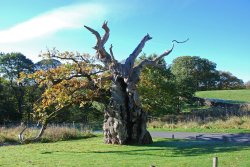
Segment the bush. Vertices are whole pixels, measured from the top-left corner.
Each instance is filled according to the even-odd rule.
[[[250,89],[250,81],[249,81],[245,83],[245,85],[246,89]]]

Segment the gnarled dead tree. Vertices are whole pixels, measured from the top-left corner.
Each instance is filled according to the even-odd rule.
[[[73,61],[76,65],[75,73],[71,72],[63,75],[65,77],[61,78],[62,74],[58,79],[53,74],[49,74],[53,71],[46,72],[48,76],[42,78],[45,79],[49,79],[49,83],[53,86],[56,86],[65,81],[69,81],[74,78],[81,77],[87,78],[87,84],[84,84],[76,89],[90,89],[95,92],[90,95],[94,97],[84,97],[84,95],[77,96],[76,100],[72,101],[75,90],[72,90],[72,94],[70,97],[71,101],[65,106],[69,106],[73,102],[78,102],[92,100],[99,97],[103,89],[96,83],[100,82],[93,77],[98,73],[100,74],[108,69],[113,76],[107,78],[112,80],[111,93],[111,97],[109,105],[106,108],[104,112],[104,122],[103,127],[105,143],[112,144],[149,144],[153,142],[150,133],[146,130],[147,117],[147,113],[143,111],[137,89],[137,84],[139,81],[140,74],[144,66],[161,66],[158,62],[173,51],[174,47],[174,43],[182,43],[187,41],[179,42],[174,40],[171,49],[166,51],[159,56],[152,60],[143,60],[138,64],[135,65],[135,60],[141,52],[147,41],[153,38],[148,34],[144,37],[135,49],[129,56],[124,63],[121,63],[116,60],[113,54],[112,44],[107,52],[104,46],[108,40],[110,33],[110,31],[105,21],[102,27],[106,33],[102,36],[95,30],[87,26],[83,26],[94,34],[97,40],[96,45],[93,47],[96,51],[96,58],[102,62],[104,66],[101,67],[97,64],[94,65],[84,57],[75,56],[75,57],[68,53],[61,56],[54,53],[50,57],[69,60]],[[24,139],[23,134],[26,128],[20,133],[19,137],[22,142],[39,139],[42,135],[47,126],[49,120],[56,115],[57,111],[55,111],[43,118],[41,130],[35,138],[31,139]],[[88,66],[96,70],[90,70],[84,71]],[[100,78],[100,80],[104,80],[104,78]],[[60,84],[64,87],[66,85]],[[58,111],[62,109],[63,108],[59,108]]]
[[[147,118],[147,114],[143,111],[136,86],[139,81],[140,73],[144,66],[148,65],[155,66],[159,66],[158,61],[171,53],[174,47],[174,42],[179,43],[184,43],[174,40],[172,48],[168,50],[153,60],[144,60],[137,65],[135,65],[135,61],[138,56],[141,52],[146,42],[153,38],[148,34],[144,36],[139,44],[126,60],[124,64],[117,61],[114,57],[112,49],[112,44],[108,53],[104,46],[108,39],[110,31],[105,21],[102,27],[105,31],[105,33],[102,38],[99,33],[95,30],[87,26],[83,26],[94,34],[97,40],[96,45],[94,48],[96,51],[96,55],[99,60],[103,62],[105,66],[109,68],[109,69],[113,75],[112,79],[111,96],[110,104],[105,111],[103,128],[104,132],[104,137],[105,143],[111,144],[126,144],[130,143],[143,144],[148,144],[152,143],[152,139],[150,134],[146,128]]]

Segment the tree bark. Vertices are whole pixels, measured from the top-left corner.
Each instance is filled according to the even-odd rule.
[[[137,103],[133,93],[128,91],[130,85],[126,83],[122,77],[113,78],[112,82],[111,94],[111,98],[110,103],[104,115],[104,122],[103,126],[104,134],[104,142],[108,144],[150,144],[153,142],[150,133],[146,129],[147,115]]]

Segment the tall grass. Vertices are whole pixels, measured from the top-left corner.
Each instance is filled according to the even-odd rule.
[[[213,130],[224,129],[222,130],[231,129],[241,129],[250,130],[250,117],[248,116],[236,117],[238,116],[233,116],[226,119],[222,119],[207,121],[198,120],[192,121],[193,120],[188,121],[168,122],[158,121],[156,120],[149,123],[148,122],[148,127],[151,128],[160,128],[172,130],[177,129],[209,129]]]
[[[45,131],[40,141],[43,142],[52,142],[66,140],[83,138],[88,137],[94,136],[92,135],[90,130],[86,130],[82,131],[75,128],[62,126],[49,126]],[[9,128],[5,127],[0,127],[0,144],[7,143],[18,143],[18,136],[21,131],[22,131],[23,127],[21,126],[16,126],[18,127],[13,127]],[[24,139],[25,138],[31,138],[35,136],[38,132],[39,129],[35,128],[30,128],[25,131]]]

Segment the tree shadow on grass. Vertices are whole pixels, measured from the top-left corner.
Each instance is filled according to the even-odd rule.
[[[233,142],[213,141],[191,140],[171,140],[167,139],[165,140],[157,141],[152,144],[153,145],[148,145],[148,147],[156,148],[163,148],[172,150],[172,151],[175,156],[195,156],[209,154],[222,153],[239,151],[244,150],[250,150],[250,143],[239,143]]]
[[[66,138],[55,140],[46,138],[42,138],[38,141],[36,142],[32,142],[35,143],[51,143],[63,141],[68,141],[81,140],[90,138],[94,138],[98,136],[94,134],[90,134],[88,135],[82,136],[78,136]]]
[[[41,143],[53,143],[63,141],[68,141],[81,140],[91,138],[95,138],[98,136],[94,134],[88,134],[90,135],[82,136],[71,137],[69,138],[61,139],[53,140],[55,139],[41,138],[40,140],[36,141],[29,142],[27,143],[22,143],[24,144],[28,144]],[[0,142],[0,147],[7,146],[22,145],[18,140],[12,140],[14,141]]]
[[[84,151],[65,151],[61,152],[61,151],[42,153],[45,154],[62,153],[79,155],[88,154],[114,154],[123,156],[126,155],[139,155],[143,156],[162,157],[179,157],[207,155],[211,154],[231,152],[239,151],[244,150],[250,150],[250,144],[248,143],[233,143],[217,141],[205,141],[185,140],[163,139],[156,141],[152,144],[144,146],[130,146],[130,148],[126,148],[122,147],[120,149],[116,147],[112,150],[112,145],[109,150],[104,150],[100,149],[96,150],[94,149],[91,151],[88,150]]]

